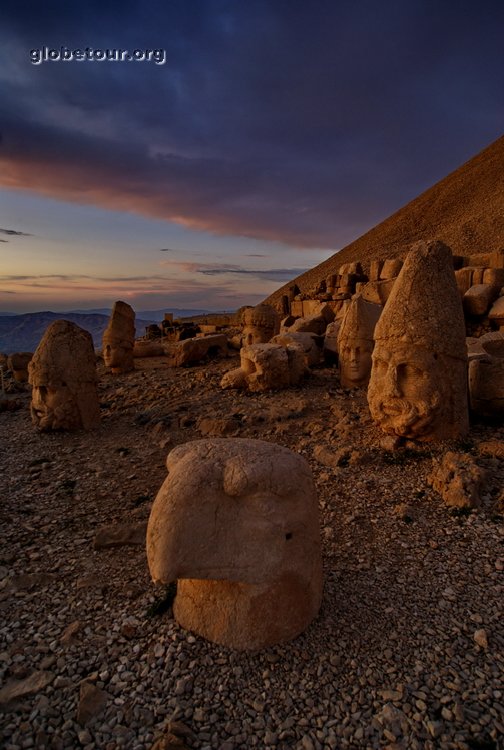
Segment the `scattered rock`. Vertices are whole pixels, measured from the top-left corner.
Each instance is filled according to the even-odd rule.
[[[83,681],[80,686],[79,700],[76,719],[77,723],[83,726],[88,724],[102,713],[106,706],[110,696],[107,692],[97,687],[90,682]]]
[[[54,676],[53,672],[43,671],[37,671],[22,680],[9,683],[0,690],[0,705],[4,705],[14,700],[31,694],[40,692],[53,682]]]
[[[141,545],[145,544],[147,524],[143,522],[138,523],[124,524],[116,524],[103,527],[97,531],[93,542],[94,549],[103,549],[128,545]]]

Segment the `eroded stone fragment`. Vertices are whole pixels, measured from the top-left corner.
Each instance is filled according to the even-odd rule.
[[[244,388],[253,392],[277,390],[298,384],[307,371],[305,352],[298,344],[288,344],[284,346],[280,344],[266,343],[242,347],[240,354],[241,366],[225,374],[221,381],[221,388]]]
[[[33,422],[40,431],[90,429],[99,425],[100,411],[97,387],[96,359],[91,335],[72,322],[64,320],[56,320],[47,328],[28,367],[29,373],[29,381],[33,387],[32,391],[31,412]]]
[[[341,385],[346,388],[363,387],[367,386],[371,372],[374,330],[382,310],[381,306],[368,302],[360,296],[355,296],[348,305],[338,335],[338,344],[340,375]]]
[[[483,471],[476,463],[472,457],[467,454],[459,454],[452,452],[447,452],[440,463],[435,463],[433,471],[428,478],[428,482],[441,496],[448,506],[477,508],[481,503],[481,491],[485,475]]]
[[[147,557],[153,581],[167,583],[179,579],[173,614],[181,626],[219,644],[238,649],[259,649],[294,638],[306,628],[318,612],[322,593],[322,574],[317,500],[311,471],[305,459],[282,446],[257,440],[227,438],[195,441],[176,448],[167,457],[169,473],[154,502],[147,530]]]
[[[103,334],[102,345],[104,363],[115,373],[127,372],[134,369],[134,362],[133,351],[135,339],[135,313],[129,304],[117,300],[114,304],[109,323]]]
[[[422,241],[412,247],[375,329],[375,346],[372,358],[373,362],[368,392],[368,401],[372,417],[386,433],[423,441],[456,438],[468,432],[467,384],[467,357],[464,320],[460,296],[455,281],[451,250],[440,241]]]

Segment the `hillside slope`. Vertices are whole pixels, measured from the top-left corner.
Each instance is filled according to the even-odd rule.
[[[269,304],[279,303],[282,295],[295,282],[302,292],[306,292],[327,276],[336,273],[342,264],[361,260],[365,269],[373,259],[403,256],[411,243],[421,239],[434,238],[444,240],[452,249],[455,255],[469,255],[498,250],[504,248],[504,135],[481,152],[392,215],[325,261],[284,285],[265,300]]]

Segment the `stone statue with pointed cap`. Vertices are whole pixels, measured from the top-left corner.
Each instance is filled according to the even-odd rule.
[[[341,385],[346,388],[366,387],[369,381],[372,362],[371,357],[374,346],[373,336],[375,327],[382,310],[381,306],[364,300],[360,295],[354,297],[347,306],[345,313],[338,335],[338,343],[340,378]]]
[[[108,325],[103,334],[102,343],[103,358],[106,366],[114,373],[121,373],[130,371],[134,369],[134,357],[133,352],[135,340],[135,314],[131,306],[122,301],[115,301]]]
[[[368,392],[368,401],[372,417],[386,433],[422,441],[452,439],[465,435],[468,429],[467,376],[467,355],[463,309],[455,280],[451,249],[439,241],[422,241],[412,246],[375,329],[375,346],[372,358],[373,362]]]
[[[173,613],[181,626],[219,644],[241,650],[255,650],[292,639],[302,632],[317,615],[322,597],[322,570],[317,498],[310,468],[305,459],[282,446],[257,440],[228,438],[198,440],[175,448],[167,457],[168,475],[153,504],[147,531],[147,555],[151,576],[155,582],[168,583],[179,579]]]
[[[33,422],[40,431],[90,429],[100,425],[100,409],[97,388],[96,359],[91,335],[74,323],[64,320],[56,320],[47,328],[28,366],[29,381],[32,386],[31,416]]]

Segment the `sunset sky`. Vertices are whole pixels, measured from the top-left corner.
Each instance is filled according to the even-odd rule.
[[[504,132],[504,2],[387,1],[289,0],[175,0],[171,2],[2,2],[0,11],[0,311],[19,312],[107,307],[120,298],[137,309],[182,308],[228,309],[258,302],[288,280],[333,254],[485,147]],[[87,60],[31,62],[44,49],[95,50],[159,51],[158,60],[129,61]]]

